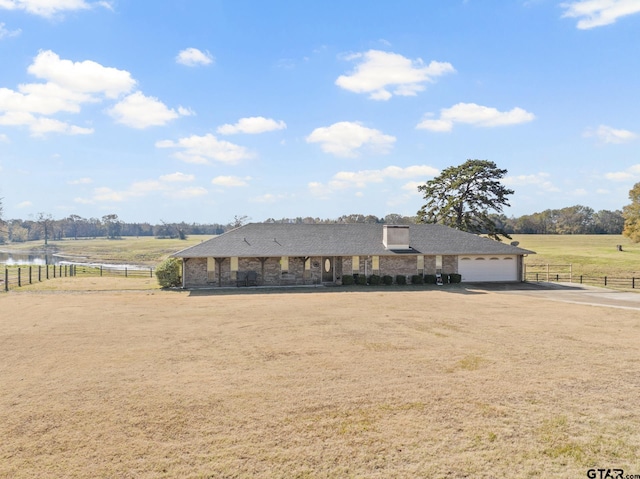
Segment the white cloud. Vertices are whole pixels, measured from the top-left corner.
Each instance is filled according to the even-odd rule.
[[[83,10],[89,9],[95,6],[101,6],[112,10],[111,3],[106,1],[90,2],[83,0],[0,0],[0,9],[13,10],[23,10],[28,13],[45,17],[51,17],[57,14],[68,11]]]
[[[182,150],[174,154],[174,157],[188,163],[203,164],[209,164],[211,159],[222,163],[235,164],[242,160],[253,158],[255,155],[245,148],[241,146],[225,141],[218,140],[213,134],[208,134],[203,136],[194,135],[190,137],[182,138],[176,142],[169,140],[160,141],[156,143],[156,147],[161,148],[176,148]]]
[[[215,185],[229,187],[241,187],[248,186],[248,181],[251,180],[251,177],[222,176],[221,176],[219,176],[212,179],[211,183]]]
[[[21,34],[21,30],[20,29],[14,30],[9,30],[5,27],[5,23],[0,22],[0,40],[5,39],[3,38],[8,38],[17,36]],[[0,5],[1,7],[1,3],[0,1]]]
[[[92,134],[95,130],[92,128],[87,128],[69,124],[58,120],[45,118],[41,118],[30,126],[33,136],[40,136],[46,133],[58,133],[70,135],[85,135]]]
[[[186,174],[179,172],[160,176],[160,180],[166,182],[190,182],[194,180],[195,176],[191,174]]]
[[[527,175],[507,176],[502,181],[503,184],[510,187],[521,186],[533,186],[545,192],[558,192],[562,191],[550,181],[550,174],[543,172]]]
[[[39,53],[28,68],[28,72],[39,78],[52,82],[61,87],[76,93],[102,93],[108,98],[116,98],[122,94],[130,92],[135,86],[136,82],[127,71],[105,66],[90,60],[79,62],[61,59],[55,52],[48,50]]]
[[[146,96],[140,92],[136,92],[126,97],[107,111],[117,122],[136,129],[142,129],[154,126],[161,126],[180,116],[179,112],[169,108],[156,98]]]
[[[381,183],[389,179],[398,180],[413,178],[420,178],[423,182],[416,182],[416,186],[423,183],[427,178],[431,178],[439,174],[439,170],[427,165],[416,165],[405,167],[392,166],[377,170],[364,170],[352,172],[348,171],[343,171],[336,173],[328,183],[312,182],[308,184],[308,189],[313,195],[322,197],[327,195],[331,191],[357,188],[358,189],[364,188],[369,184],[376,183]]]
[[[179,52],[176,58],[176,62],[183,65],[192,67],[200,65],[208,65],[213,63],[214,59],[212,55],[208,52],[202,52],[201,50],[194,48],[188,48]]]
[[[586,130],[583,136],[586,137],[597,137],[602,143],[609,144],[619,144],[635,140],[639,135],[627,130],[617,129],[604,125],[600,125],[596,130],[590,129]]]
[[[438,132],[448,132],[452,130],[455,123],[460,123],[467,124],[479,127],[493,127],[525,123],[535,119],[535,115],[526,111],[522,108],[516,107],[509,111],[501,112],[495,108],[478,105],[474,103],[459,103],[449,108],[441,109],[439,119],[433,119],[427,118],[416,126],[417,129],[423,129]]]
[[[327,127],[316,128],[306,139],[307,143],[319,143],[323,151],[341,157],[358,157],[362,148],[366,148],[373,153],[385,154],[389,152],[397,138],[384,134],[378,130],[365,127],[357,122],[339,122]]]
[[[256,134],[278,130],[286,129],[286,123],[283,121],[275,121],[277,120],[261,117],[250,117],[246,118],[241,118],[235,125],[225,124],[217,128],[217,132],[220,134],[227,135],[239,133],[252,134]]]
[[[577,29],[590,29],[615,23],[617,19],[628,15],[635,14],[640,12],[640,2],[637,0],[582,0],[562,3],[561,5],[565,10],[562,16],[572,18],[578,18]]]
[[[60,112],[68,112],[75,113],[79,112],[83,103],[98,101],[86,93],[76,92],[62,87],[54,83],[45,83],[43,84],[23,84],[18,86],[19,92],[5,88],[0,88],[0,110],[16,112],[26,112],[47,115],[51,115]]]
[[[178,109],[178,114],[181,116],[191,116],[195,115],[195,113],[192,109],[179,106]]]
[[[629,181],[633,180],[640,179],[640,164],[636,164],[631,166],[623,171],[614,172],[606,173],[605,176],[606,179],[614,181]]]
[[[31,132],[31,135],[35,137],[42,136],[47,133],[58,133],[72,135],[85,134],[89,134],[93,133],[93,129],[80,127],[64,122],[50,118],[38,117],[25,112],[8,112],[0,116],[0,125],[7,126],[28,126]]]
[[[133,88],[136,83],[128,72],[103,66],[92,61],[74,62],[62,59],[52,51],[41,51],[28,68],[28,72],[44,80],[44,83],[29,83],[18,85],[18,91],[0,87],[0,124],[14,126],[28,126],[35,137],[51,132],[75,135],[92,133],[93,129],[73,125],[65,121],[57,120],[49,117],[61,112],[79,113],[83,104],[101,102],[101,97],[115,98]]]
[[[196,177],[178,172],[175,173],[161,176],[157,179],[142,180],[131,183],[126,189],[121,190],[117,190],[107,187],[98,187],[93,190],[93,195],[89,198],[77,198],[73,201],[83,204],[92,204],[102,202],[124,202],[134,198],[139,198],[158,193],[170,198],[179,199],[186,199],[209,194],[205,188],[196,186],[192,187],[176,188],[177,184],[193,181]]]
[[[418,187],[425,184],[425,181],[412,181],[405,183],[402,187],[402,189],[408,192],[413,194],[420,195],[420,192],[418,191]],[[431,175],[434,176],[436,175]]]
[[[30,207],[32,206],[32,202],[30,201],[24,201],[17,204],[17,208],[23,209],[24,208]]]
[[[10,142],[9,137],[5,134],[0,134],[0,143],[8,143]]]
[[[456,71],[450,63],[433,61],[426,65],[420,58],[412,60],[399,54],[376,50],[370,50],[366,52],[346,56],[346,60],[356,60],[361,61],[350,75],[340,75],[334,84],[344,89],[357,93],[368,93],[370,99],[381,100],[389,100],[393,95],[404,96],[413,96],[425,89],[425,83],[432,82],[438,77]]]

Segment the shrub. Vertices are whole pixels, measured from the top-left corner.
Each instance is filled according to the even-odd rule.
[[[159,265],[156,270],[156,276],[161,287],[165,288],[178,287],[182,285],[181,267],[182,263],[178,258],[169,258]]]
[[[393,280],[392,276],[388,275],[384,275],[382,278],[383,283],[386,285],[391,285],[393,284]]]
[[[399,285],[406,285],[407,283],[407,279],[405,275],[396,275],[395,282]]]
[[[425,274],[427,275],[424,275],[424,282],[427,284],[436,284],[436,275],[429,274]]]
[[[358,275],[356,279],[357,284],[360,285],[367,285],[367,279],[365,275]]]
[[[382,278],[378,275],[377,275],[374,274],[369,277],[369,284],[372,285],[379,285],[381,282]]]
[[[351,275],[344,275],[342,278],[342,284],[345,285],[353,285],[355,281],[354,282],[354,277]]]
[[[423,276],[421,275],[412,275],[411,278],[411,284],[422,284],[424,283]]]
[[[454,273],[449,275],[451,284],[452,283],[460,283],[461,281],[461,275],[456,273]]]

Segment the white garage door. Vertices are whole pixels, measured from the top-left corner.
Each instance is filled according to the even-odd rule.
[[[518,281],[516,256],[460,256],[458,262],[458,270],[462,277],[462,282],[513,281]]]

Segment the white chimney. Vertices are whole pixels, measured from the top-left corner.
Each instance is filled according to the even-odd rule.
[[[410,248],[409,243],[409,225],[383,225],[383,244],[387,250],[406,250]]]

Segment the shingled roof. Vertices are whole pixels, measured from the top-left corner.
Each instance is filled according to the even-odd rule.
[[[409,226],[410,250],[397,251],[386,249],[383,243],[383,224],[289,224],[253,223],[232,230],[194,246],[175,253],[174,257],[188,258],[205,257],[277,257],[286,256],[295,257],[320,256],[391,255],[412,254],[435,255],[489,254],[511,255],[534,254],[534,252],[487,238],[435,224],[417,224]]]

